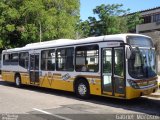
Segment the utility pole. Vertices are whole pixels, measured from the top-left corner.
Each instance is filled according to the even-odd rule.
[[[41,22],[39,21],[40,28],[40,32],[39,30],[40,34],[39,36],[40,38],[40,43],[42,40],[42,33]]]

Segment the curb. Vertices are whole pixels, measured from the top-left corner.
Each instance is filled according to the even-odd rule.
[[[160,98],[160,93],[159,95],[157,94],[150,94],[152,95],[147,95],[147,97]]]

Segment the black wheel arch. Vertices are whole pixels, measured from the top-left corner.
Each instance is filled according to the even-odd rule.
[[[17,76],[19,76],[21,80],[21,76],[19,72],[16,72],[14,76],[14,78],[15,80]]]

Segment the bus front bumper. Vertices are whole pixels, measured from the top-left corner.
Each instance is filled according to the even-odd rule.
[[[135,89],[131,87],[126,87],[126,99],[131,99],[140,97],[146,95],[148,95],[157,91],[158,89],[158,85],[156,85],[154,86],[149,88],[141,89]]]

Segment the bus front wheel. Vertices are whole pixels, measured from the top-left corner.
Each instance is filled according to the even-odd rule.
[[[90,97],[90,93],[89,86],[88,82],[84,80],[78,80],[76,83],[75,88],[75,92],[77,96],[78,97],[82,99],[86,99]]]
[[[21,79],[19,75],[16,75],[15,78],[15,84],[17,87],[21,87]]]

